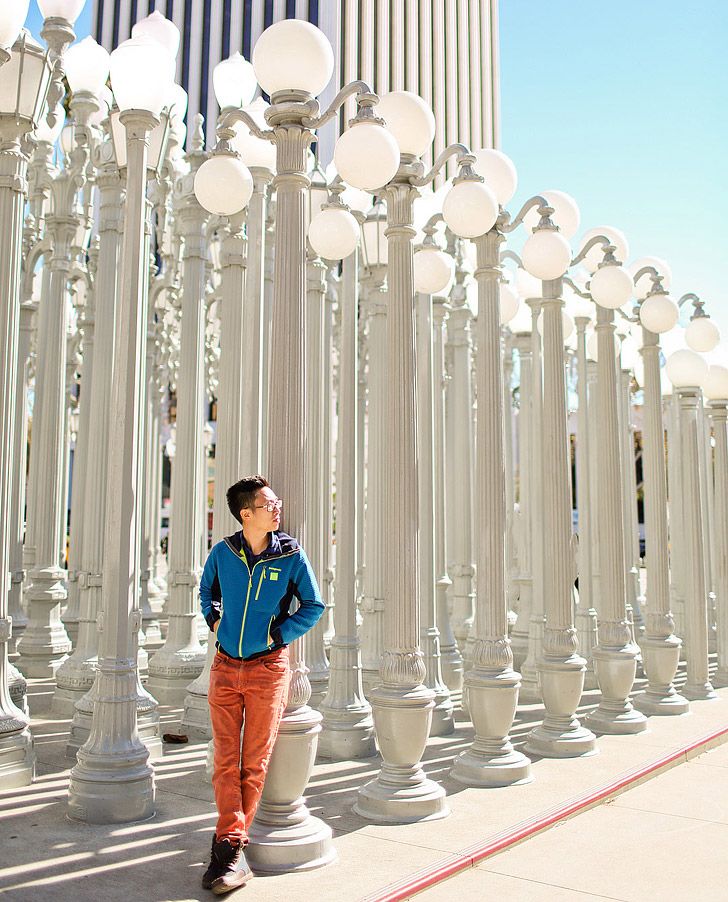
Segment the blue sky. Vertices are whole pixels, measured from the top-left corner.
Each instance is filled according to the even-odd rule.
[[[700,0],[689,5],[682,0],[613,0],[607,5],[591,0],[500,0],[502,149],[513,158],[519,172],[519,190],[514,204],[536,192],[555,187],[573,195],[581,206],[583,230],[602,224],[619,226],[629,239],[632,258],[650,253],[668,259],[674,271],[673,294],[694,291],[706,299],[713,315],[728,339],[728,289],[723,274],[725,253],[723,217],[728,213],[728,167],[725,162],[728,145],[728,67],[724,63],[728,32],[728,0]],[[89,32],[92,2],[88,2],[76,26],[79,37]],[[31,28],[37,35],[41,22],[36,0],[31,0]]]
[[[724,339],[728,338],[728,281],[725,277],[728,168],[726,164],[728,77],[725,49],[728,39],[728,0],[613,0],[608,4],[585,0],[500,0],[502,132],[502,148],[515,162],[519,172],[518,201],[549,187],[564,190],[576,197],[582,213],[582,229],[611,224],[622,229],[629,239],[632,258],[650,253],[667,259],[673,270],[673,295],[693,291],[706,299]]]

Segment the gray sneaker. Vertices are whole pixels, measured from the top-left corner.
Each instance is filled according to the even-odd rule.
[[[222,895],[245,884],[253,875],[245,857],[243,844],[232,845],[229,840],[225,839],[220,842],[213,842],[212,857],[217,860],[218,866],[215,874],[211,880],[209,888],[217,895]]]

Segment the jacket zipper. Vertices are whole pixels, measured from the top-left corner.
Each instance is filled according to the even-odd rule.
[[[267,640],[268,638],[268,645],[272,645],[273,641],[271,634],[271,629],[273,621],[275,617],[275,615],[273,615],[270,619],[268,627]]]
[[[259,579],[258,585],[255,597],[255,599],[253,600],[257,601],[260,593],[262,582],[265,578],[265,568],[263,568],[261,575]]]

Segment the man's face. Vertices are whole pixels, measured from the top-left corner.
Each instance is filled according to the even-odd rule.
[[[242,510],[243,520],[255,528],[270,532],[279,529],[281,517],[281,505],[275,492],[268,486],[258,490],[255,497],[254,507]],[[268,510],[269,506],[273,510]]]

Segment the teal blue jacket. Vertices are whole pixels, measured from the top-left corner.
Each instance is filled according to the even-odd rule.
[[[220,619],[216,637],[220,648],[230,656],[245,659],[255,658],[292,642],[313,627],[323,613],[324,606],[312,567],[304,551],[294,538],[280,531],[271,533],[270,545],[251,567],[245,553],[240,532],[224,539],[212,548],[204,568],[199,589],[202,612],[211,630]]]

